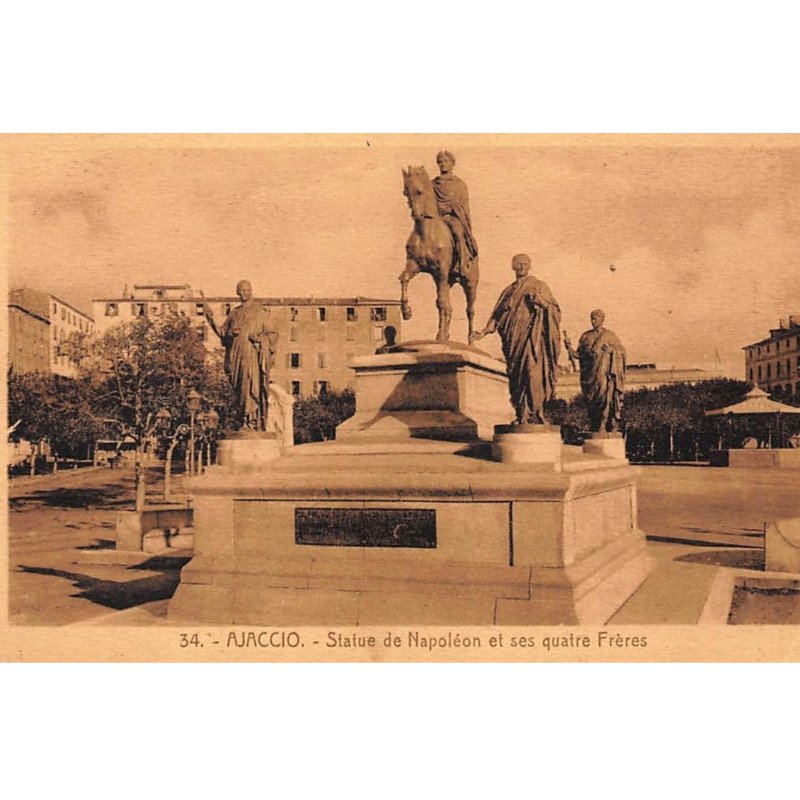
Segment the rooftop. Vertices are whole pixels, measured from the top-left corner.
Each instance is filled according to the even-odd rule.
[[[396,299],[358,297],[333,298],[331,297],[254,297],[255,300],[265,305],[300,306],[308,305],[315,306],[346,306],[369,305],[400,305],[400,301]],[[92,302],[141,302],[145,303],[162,302],[202,302],[203,298],[199,295],[193,295],[188,297],[178,298],[166,298],[162,300],[156,300],[152,298],[132,297],[121,297],[97,298]],[[236,296],[206,296],[206,302],[223,303],[238,303],[240,299]]]

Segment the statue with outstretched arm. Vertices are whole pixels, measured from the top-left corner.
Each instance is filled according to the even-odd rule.
[[[470,344],[496,331],[500,336],[506,363],[512,405],[515,409],[517,424],[545,424],[543,412],[545,403],[554,397],[557,374],[557,365],[561,345],[560,330],[560,308],[549,287],[542,281],[529,274],[532,260],[525,254],[517,254],[512,260],[512,269],[518,278],[502,291],[484,329],[470,336]]]
[[[235,290],[242,303],[233,308],[221,325],[217,323],[201,292],[205,316],[213,332],[218,336],[225,351],[225,370],[231,383],[241,416],[243,429],[255,431],[266,431],[269,406],[269,375],[278,341],[278,333],[272,329],[268,314],[262,305],[253,298],[252,286],[248,280],[240,280]]]

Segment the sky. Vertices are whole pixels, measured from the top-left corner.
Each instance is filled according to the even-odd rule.
[[[427,134],[419,136],[211,137],[15,137],[9,159],[9,283],[48,290],[88,312],[94,298],[117,297],[134,283],[187,283],[209,295],[231,295],[239,278],[250,278],[257,295],[363,296],[398,298],[405,243],[412,226],[402,189],[401,167],[421,163],[433,178],[437,150],[449,149],[457,156],[455,171],[469,186],[473,226],[482,261],[476,320],[482,327],[501,289],[513,280],[510,264],[513,254],[526,251],[533,260],[532,273],[549,284],[562,309],[562,324],[575,343],[596,306],[606,311],[606,325],[620,336],[632,362],[655,362],[661,367],[714,369],[718,352],[723,373],[743,377],[742,346],[766,337],[779,320],[800,312],[800,139],[756,137],[513,137]],[[434,338],[436,329],[433,282],[421,274],[408,287],[415,317],[403,327],[402,339]],[[451,339],[467,339],[463,293],[454,287]],[[496,337],[480,344],[499,353]]]

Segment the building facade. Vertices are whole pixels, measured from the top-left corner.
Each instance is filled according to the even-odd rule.
[[[50,349],[50,323],[46,303],[40,303],[38,298],[26,296],[28,290],[18,289],[10,291],[8,306],[8,324],[9,366],[17,373],[40,372],[49,372],[51,360]]]
[[[344,298],[284,297],[268,298],[256,298],[267,311],[279,336],[278,345],[271,380],[295,396],[311,395],[352,386],[353,374],[347,364],[352,357],[373,353],[386,342],[387,328],[393,327],[399,341],[402,320],[399,301],[358,297]],[[188,285],[134,285],[132,292],[124,291],[122,297],[93,300],[93,310],[98,335],[121,323],[140,317],[174,311],[186,315],[209,350],[221,349],[221,344],[209,326],[203,311],[203,298]],[[218,325],[240,301],[237,297],[212,296],[205,299]]]
[[[759,386],[770,394],[788,399],[800,397],[800,312],[780,320],[777,328],[770,329],[770,337],[744,347],[745,359],[745,376],[746,380]]]
[[[9,364],[20,372],[41,371],[72,378],[77,375],[77,365],[67,344],[73,336],[91,336],[95,333],[93,318],[51,293],[29,288],[20,288],[9,291]]]

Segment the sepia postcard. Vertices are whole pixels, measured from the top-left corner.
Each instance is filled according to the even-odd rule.
[[[0,137],[0,195],[7,306],[3,330],[7,518],[0,548],[0,661],[461,661],[534,662],[798,661],[800,642],[800,135],[504,135],[442,134],[282,135],[8,135]]]

